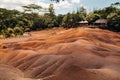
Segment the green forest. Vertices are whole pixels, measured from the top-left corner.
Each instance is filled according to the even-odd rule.
[[[77,22],[87,20],[89,23],[90,24],[97,20],[98,19],[106,19],[108,20],[108,24],[107,25],[104,29],[107,29],[113,31],[120,31],[120,4],[119,2],[115,2],[117,3],[114,3],[109,6],[102,9],[98,9],[88,13],[86,9],[83,7],[78,8],[77,11],[74,11],[70,13],[64,14],[66,15],[61,14],[57,15],[55,14],[54,5],[52,4],[49,5],[49,8],[43,8],[42,6],[34,4],[24,5],[26,6],[21,6],[24,10],[25,11],[21,12],[17,10],[9,10],[4,8],[0,8],[0,38],[5,38],[18,36],[23,35],[24,32],[26,32],[40,30],[47,29],[55,27],[61,27],[68,28],[79,27],[76,24]],[[42,12],[45,14],[40,14],[38,13]]]

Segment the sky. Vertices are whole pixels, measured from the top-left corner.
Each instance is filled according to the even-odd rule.
[[[88,12],[89,12],[95,9],[101,9],[110,5],[111,3],[120,2],[120,0],[70,0],[60,1],[59,3],[53,2],[55,1],[45,0],[0,0],[0,8],[15,9],[20,10],[18,11],[23,11],[23,8],[20,6],[24,6],[30,4],[36,4],[46,8],[48,8],[49,4],[52,4],[50,3],[54,4],[55,13],[58,14],[66,14],[66,13],[75,11],[80,7],[82,6],[86,8]]]

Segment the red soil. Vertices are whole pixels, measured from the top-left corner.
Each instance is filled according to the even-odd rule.
[[[9,77],[13,77],[14,75],[15,80],[21,80],[21,78],[24,80],[38,79],[45,80],[120,80],[120,33],[111,32],[111,31],[97,29],[83,28],[78,28],[70,29],[66,30],[61,28],[57,29],[45,30],[41,31],[31,32],[32,37],[28,40],[27,41],[15,42],[9,43],[11,42],[1,43],[0,54],[0,64],[0,78],[1,80],[3,74]],[[16,71],[19,70],[20,72],[13,75],[14,71]],[[9,70],[11,67],[16,69]],[[7,70],[10,73],[6,73]],[[11,79],[5,79],[8,80],[13,80]],[[8,67],[6,67],[2,66],[4,65]],[[20,76],[18,77],[16,79],[16,76]]]

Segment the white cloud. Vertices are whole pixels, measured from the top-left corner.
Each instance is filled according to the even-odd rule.
[[[80,0],[71,0],[72,3],[80,3]]]
[[[47,0],[0,0],[0,7],[3,8],[12,9],[16,9],[22,11],[23,11],[23,10],[22,6],[30,4],[36,4],[41,6],[45,8],[48,8],[50,3],[51,3],[55,4],[54,5],[55,10],[57,11],[66,10],[71,11],[73,8],[74,4],[72,3],[78,3],[81,1],[79,0],[70,0],[60,1],[59,3],[53,2],[48,3],[50,2],[47,2]]]
[[[1,0],[0,3],[0,7],[3,8],[12,9],[16,9],[22,11],[22,9],[23,11],[22,6],[30,4],[36,4],[40,5],[44,7],[47,7],[48,5],[49,4],[42,2],[45,0]]]

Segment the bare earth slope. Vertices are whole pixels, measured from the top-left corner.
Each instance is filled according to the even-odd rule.
[[[85,28],[81,28],[67,29],[67,30],[60,28],[56,28],[58,29],[45,30],[41,31],[31,32],[32,37],[28,40],[26,41],[16,42],[12,42],[0,43],[0,80],[120,80],[120,33],[117,33],[105,30],[95,29]]]

